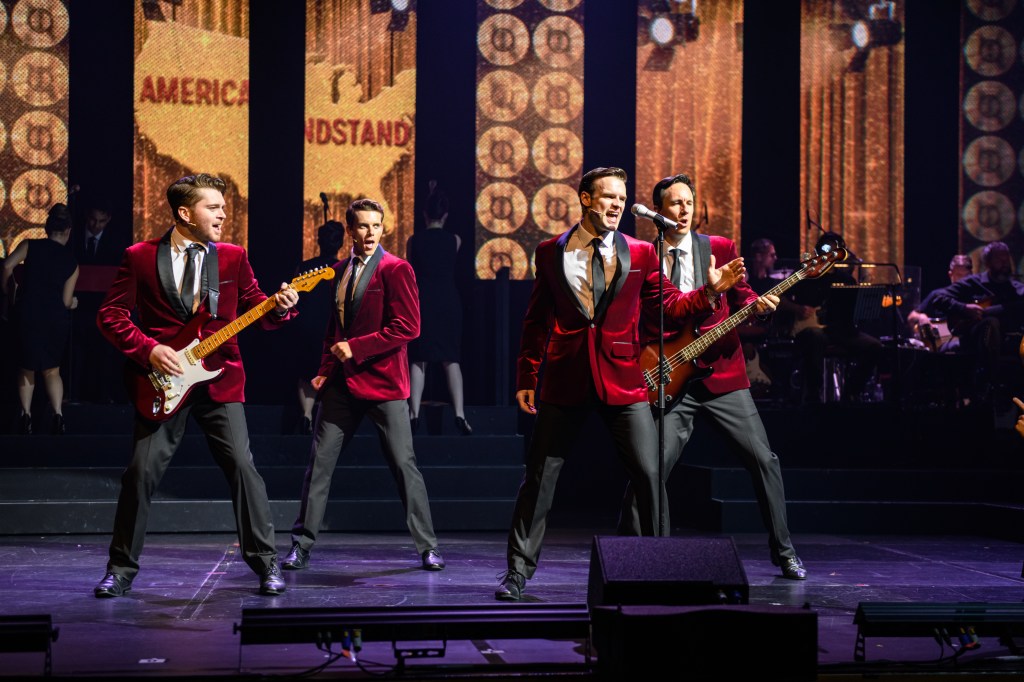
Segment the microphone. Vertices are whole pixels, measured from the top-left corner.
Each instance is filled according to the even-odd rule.
[[[329,203],[328,198],[325,192],[321,192],[320,191],[319,196],[321,200],[325,205]]]
[[[679,224],[649,209],[641,204],[634,204],[630,210],[634,215],[650,219],[660,226],[661,229],[674,229]]]

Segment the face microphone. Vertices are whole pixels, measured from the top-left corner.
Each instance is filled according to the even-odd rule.
[[[674,229],[679,224],[655,212],[640,204],[634,204],[630,210],[634,215],[652,220],[663,229]]]

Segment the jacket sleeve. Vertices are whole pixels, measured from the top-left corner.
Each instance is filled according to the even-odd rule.
[[[548,280],[538,271],[527,307],[522,326],[520,349],[517,364],[517,390],[537,390],[539,369],[543,360],[545,348],[553,325],[554,313],[553,296],[547,285]],[[540,256],[535,254],[535,262],[540,262]]]
[[[148,368],[150,355],[159,342],[147,335],[132,320],[132,314],[136,306],[138,286],[137,272],[133,257],[134,251],[130,250],[124,254],[118,271],[96,316],[97,325],[102,335],[121,352],[142,367]]]

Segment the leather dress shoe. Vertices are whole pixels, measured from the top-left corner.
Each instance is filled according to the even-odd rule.
[[[424,570],[435,571],[443,570],[446,565],[444,560],[439,552],[435,547],[424,551],[422,554],[422,566]]]
[[[131,580],[116,573],[108,572],[102,580],[98,583],[94,589],[94,595],[98,598],[109,598],[122,596],[131,589]]]
[[[282,563],[282,568],[286,570],[299,570],[308,568],[310,552],[302,548],[296,543]]]
[[[264,595],[277,595],[282,593],[287,589],[281,573],[275,561],[266,568],[261,576],[260,587],[260,593]]]
[[[456,417],[455,420],[456,426],[462,435],[471,435],[473,431],[471,426],[468,423],[464,417]]]
[[[783,577],[792,580],[805,580],[807,573],[802,561],[796,556],[791,558],[786,558],[781,560],[781,568]]]
[[[501,582],[500,586],[495,592],[495,599],[502,601],[519,601],[525,588],[526,577],[511,569],[499,575]]]

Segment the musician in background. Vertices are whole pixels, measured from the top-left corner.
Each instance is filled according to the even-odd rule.
[[[908,326],[919,338],[922,330],[927,325],[931,325],[933,319],[940,318],[944,316],[937,306],[936,301],[946,287],[941,287],[930,292],[907,316],[906,321]],[[968,276],[973,274],[973,263],[970,257],[964,254],[957,254],[952,257],[947,274],[951,285]],[[934,349],[939,352],[955,351],[959,344],[959,338],[952,337]]]
[[[713,373],[704,380],[691,383],[686,393],[664,416],[666,478],[679,460],[693,430],[695,417],[699,411],[717,424],[729,439],[750,475],[766,529],[773,564],[781,567],[784,578],[799,580],[806,579],[806,570],[791,541],[787,520],[784,487],[779,459],[771,449],[767,435],[750,392],[739,335],[734,328],[710,347],[699,360],[700,365],[712,367]],[[728,238],[695,234],[691,230],[695,197],[694,183],[687,175],[681,174],[660,180],[653,189],[653,202],[658,212],[676,223],[676,227],[665,231],[666,256],[662,266],[671,281],[683,292],[692,291],[705,285],[703,274],[712,257],[718,262],[729,262],[737,257],[735,244]],[[702,333],[723,322],[734,312],[754,303],[757,314],[763,317],[771,314],[780,302],[776,295],[759,296],[742,280],[722,297],[722,305],[702,321],[700,327]],[[640,534],[638,509],[631,485],[627,485],[619,522],[620,534]],[[658,343],[659,319],[657,304],[643,307],[640,326],[642,346]],[[665,329],[667,340],[678,336],[689,322],[671,321],[666,316]]]
[[[177,351],[199,335],[187,328],[197,313],[213,315],[203,323],[202,336],[207,338],[268,298],[258,286],[244,248],[220,242],[227,215],[224,197],[225,181],[203,173],[177,179],[166,191],[174,225],[163,237],[135,244],[126,250],[119,270],[97,316],[97,324],[107,340],[140,368],[180,376],[185,372]],[[244,370],[237,341],[229,338],[204,360],[208,370],[224,370],[217,381],[196,386],[174,414],[164,421],[154,421],[136,413],[134,426],[132,459],[123,473],[106,574],[93,590],[96,598],[120,597],[130,590],[138,569],[152,497],[184,434],[188,417],[192,415],[206,435],[211,453],[229,481],[241,553],[248,566],[260,577],[260,593],[275,596],[286,589],[278,567],[273,524],[264,481],[253,464],[243,403]],[[298,293],[286,284],[273,296],[277,306],[260,321],[265,329],[274,329],[293,316]],[[149,384],[145,374],[140,374],[139,387]]]
[[[983,273],[968,275],[936,293],[935,308],[947,318],[952,334],[959,338],[961,351],[975,352],[977,363],[973,400],[987,404],[991,399],[991,388],[998,384],[997,366],[1001,356],[1016,355],[1021,331],[1024,326],[1024,284],[1013,279],[1013,263],[1009,248],[1005,243],[997,241],[988,244],[982,251],[981,260],[984,269]]]

